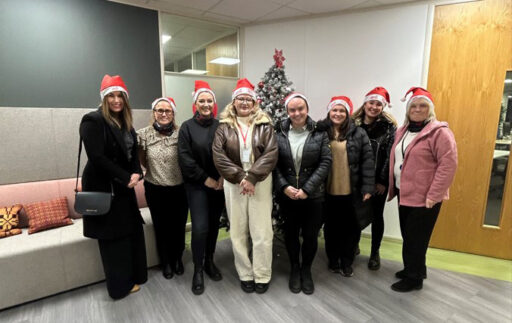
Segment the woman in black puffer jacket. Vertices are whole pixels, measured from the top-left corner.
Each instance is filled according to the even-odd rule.
[[[340,273],[344,276],[349,277],[353,275],[352,265],[357,245],[361,232],[356,217],[354,203],[355,199],[369,200],[374,190],[374,161],[369,139],[364,130],[355,126],[350,117],[353,108],[351,100],[343,95],[332,98],[328,106],[328,114],[326,119],[319,122],[317,128],[326,130],[329,136],[333,160],[327,183],[327,189],[324,218],[325,222],[324,227],[325,247],[329,263],[328,267],[331,272]]]
[[[352,117],[356,125],[365,130],[369,137],[375,161],[375,192],[371,199],[373,208],[372,237],[371,253],[368,264],[369,270],[378,270],[380,267],[380,258],[379,251],[384,231],[384,222],[383,215],[389,184],[389,162],[390,150],[393,144],[395,135],[397,122],[391,115],[383,110],[386,106],[390,105],[389,94],[385,88],[381,87],[377,87],[366,94],[363,105],[356,111]]]
[[[292,93],[285,101],[285,105],[289,118],[276,125],[276,138],[279,152],[277,165],[273,173],[274,186],[280,209],[285,220],[284,230],[285,242],[291,265],[289,288],[293,293],[298,293],[302,290],[306,294],[313,294],[314,286],[311,273],[311,268],[317,249],[318,233],[322,223],[322,210],[325,188],[325,181],[329,172],[331,163],[331,152],[328,145],[328,138],[326,133],[317,129],[316,125],[308,115],[308,105],[307,100],[302,94]],[[299,237],[301,232],[303,240],[302,246]]]

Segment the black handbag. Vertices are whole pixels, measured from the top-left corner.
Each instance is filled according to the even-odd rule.
[[[361,231],[373,222],[373,207],[371,199],[369,199],[363,202],[363,197],[361,193],[357,192],[358,193],[353,194],[353,204],[357,222]]]
[[[78,191],[78,183],[80,163],[80,159],[82,147],[82,139],[80,136],[79,151],[78,156],[77,171],[75,193],[75,197],[74,210],[78,213],[84,216],[94,216],[103,215],[109,212],[114,194],[113,193],[113,188],[111,182],[111,192],[82,192]]]

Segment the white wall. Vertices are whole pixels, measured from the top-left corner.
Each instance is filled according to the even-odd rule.
[[[242,65],[243,76],[248,78],[256,85],[273,63],[274,48],[282,49],[286,59],[284,63],[288,79],[292,81],[296,90],[303,93],[309,98],[311,109],[310,114],[315,120],[326,116],[325,108],[332,96],[345,95],[352,99],[355,109],[361,105],[365,94],[375,86],[383,86],[389,90],[393,105],[392,112],[401,124],[404,116],[404,104],[399,100],[409,87],[421,85],[427,29],[428,4],[413,4],[400,7],[367,11],[278,23],[248,26],[241,30],[243,58]],[[401,239],[399,227],[396,199],[385,206],[385,236]]]

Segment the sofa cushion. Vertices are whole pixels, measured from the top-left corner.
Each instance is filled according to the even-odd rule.
[[[22,208],[22,205],[18,204],[10,207],[0,207],[0,239],[5,237],[14,235],[21,234],[21,230],[22,229],[18,228],[19,222],[19,213]]]
[[[66,197],[59,198],[47,201],[33,203],[24,206],[29,219],[29,234],[52,228],[73,224],[69,216],[67,201]]]

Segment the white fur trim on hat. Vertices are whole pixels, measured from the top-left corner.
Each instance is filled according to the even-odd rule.
[[[101,100],[103,100],[106,95],[112,92],[118,91],[123,92],[125,93],[128,98],[129,96],[129,95],[126,89],[120,86],[113,86],[106,88],[102,91],[100,93]]]
[[[409,110],[410,106],[411,102],[417,99],[422,98],[426,100],[432,108],[434,108],[434,104],[428,96],[422,95],[415,95],[417,96],[412,96],[407,102],[406,106],[406,110]],[[404,99],[403,101],[405,101]],[[402,99],[401,100],[402,102]]]
[[[232,96],[232,100],[234,100],[237,96],[242,94],[246,94],[250,95],[253,100],[256,101],[256,95],[255,91],[249,88],[243,87],[242,87],[233,91]]]
[[[170,104],[172,108],[174,113],[176,113],[176,107],[174,103],[170,100],[164,97],[160,98],[158,98],[153,101],[151,105],[152,109],[153,110],[154,110],[156,106],[160,101],[164,101],[169,103]]]
[[[290,95],[286,98],[284,105],[286,110],[290,101],[295,98],[301,98],[305,101],[308,108],[309,110],[309,106],[307,98],[303,95],[299,93],[294,93]]]
[[[366,96],[363,103],[365,103],[372,100],[376,100],[382,103],[384,108],[385,107],[388,105],[390,106],[392,105],[387,102],[386,98],[381,95],[377,94],[371,94],[367,96]]]
[[[214,102],[216,102],[215,94],[214,93],[211,89],[205,88],[199,88],[197,91],[193,92],[193,101],[194,103],[197,99],[200,93],[205,92],[206,92],[210,93],[213,97]]]
[[[338,99],[329,103],[329,104],[327,107],[327,112],[331,112],[330,111],[334,106],[338,105],[342,105],[346,108],[348,113],[350,114],[350,106],[347,101],[342,100]]]

